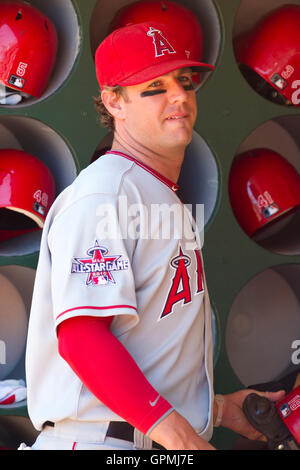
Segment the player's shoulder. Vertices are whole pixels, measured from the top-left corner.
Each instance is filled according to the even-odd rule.
[[[50,210],[48,218],[55,219],[61,214],[71,210],[80,211],[80,207],[85,210],[100,202],[104,202],[116,200],[124,182],[126,173],[130,171],[133,164],[132,162],[116,155],[116,157],[105,154],[82,170],[70,185],[63,190],[57,197]]]
[[[133,163],[123,158],[117,156],[115,158],[107,154],[105,154],[83,169],[68,188],[64,192],[62,195],[62,199],[67,203],[74,202],[90,196],[107,196],[116,197],[118,194],[125,178],[126,173],[130,171]]]
[[[95,193],[117,195],[123,182],[126,173],[129,172],[134,163],[117,155],[105,154],[82,170],[74,182],[74,195],[83,196]]]

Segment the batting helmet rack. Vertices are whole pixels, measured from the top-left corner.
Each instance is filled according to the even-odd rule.
[[[204,204],[204,243],[203,250],[208,286],[212,304],[215,348],[215,388],[217,393],[228,393],[250,384],[254,380],[268,381],[298,367],[292,360],[294,340],[300,340],[300,301],[298,292],[300,269],[299,217],[296,213],[286,224],[275,226],[255,240],[244,233],[233,213],[228,194],[228,182],[233,159],[241,152],[264,144],[283,155],[300,171],[299,108],[276,104],[259,95],[249,84],[239,69],[235,56],[234,39],[257,22],[263,15],[284,4],[284,0],[175,0],[193,11],[202,22],[204,41],[203,60],[216,66],[215,72],[204,77],[203,83],[197,95],[198,113],[193,139],[187,150],[179,181],[181,198],[185,204]],[[34,154],[48,166],[55,179],[57,195],[89,164],[97,152],[111,144],[111,136],[107,129],[100,128],[93,101],[99,92],[94,70],[94,55],[97,45],[106,35],[113,16],[120,8],[134,2],[127,0],[51,0],[28,0],[32,5],[39,9],[53,21],[58,33],[58,49],[56,62],[45,93],[39,98],[31,97],[15,106],[0,105],[0,148],[10,147]],[[40,233],[0,245],[0,278],[14,287],[23,301],[28,319],[40,241]],[[35,438],[36,432],[30,425],[25,402],[0,407],[0,446],[5,444],[2,430],[10,421],[11,441],[17,444],[23,431],[27,434],[22,439],[29,443]],[[15,363],[8,364],[0,378],[25,378],[23,346],[19,351],[15,348]],[[235,436],[218,427],[212,441],[219,448],[231,448]],[[15,336],[23,330],[23,340],[27,337],[23,314],[22,320],[14,325]],[[16,339],[13,333],[2,338],[0,328],[0,341],[13,344]],[[252,299],[252,311],[248,312],[246,299]],[[281,302],[271,295],[275,288]],[[288,1],[299,6],[299,0]],[[0,311],[0,325],[2,316],[7,313]],[[282,301],[286,307],[284,312],[281,307]],[[258,343],[257,354],[253,352]]]

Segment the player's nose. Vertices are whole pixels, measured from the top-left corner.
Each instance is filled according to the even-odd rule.
[[[175,77],[170,77],[170,80],[168,88],[168,97],[170,102],[173,103],[178,101],[181,102],[185,102],[187,99],[188,93],[187,95],[187,90],[184,88],[182,83]]]

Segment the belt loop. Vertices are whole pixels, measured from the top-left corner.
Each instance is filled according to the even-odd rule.
[[[135,428],[134,429],[134,447],[137,449],[145,449],[149,450],[152,449],[152,440],[147,436],[146,436],[141,432]]]

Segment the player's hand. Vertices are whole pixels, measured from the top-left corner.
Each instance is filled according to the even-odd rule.
[[[221,425],[251,440],[266,440],[266,438],[249,423],[242,409],[243,402],[248,394],[253,393],[263,396],[272,401],[275,402],[281,399],[285,395],[285,391],[281,390],[276,392],[262,392],[250,389],[246,389],[230,394],[224,395],[223,415],[222,418]]]
[[[158,443],[168,450],[215,450],[215,448],[197,434],[193,428],[186,419],[174,410],[169,415],[156,425],[149,435],[150,438]]]

